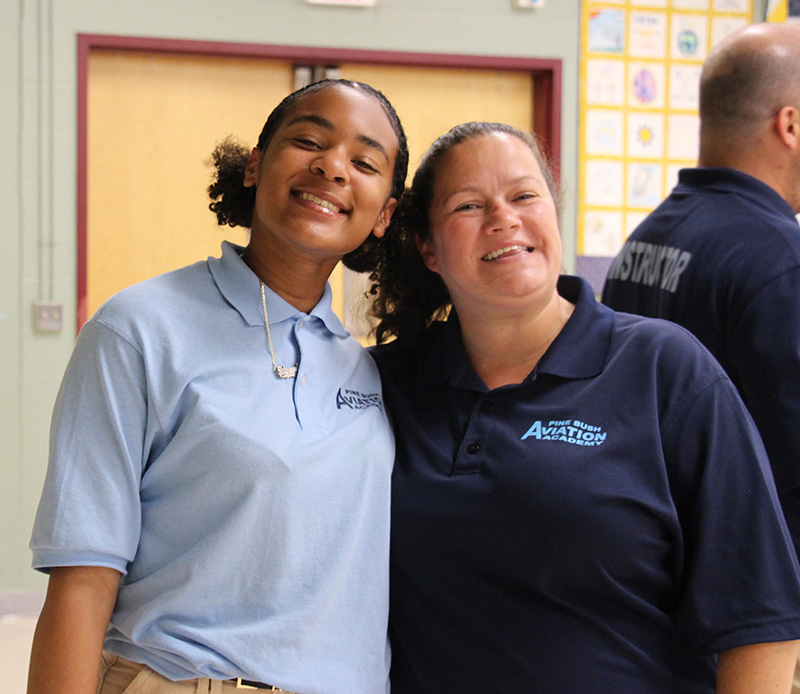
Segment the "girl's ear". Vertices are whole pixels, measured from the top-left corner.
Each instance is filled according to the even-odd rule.
[[[243,187],[252,187],[257,185],[262,155],[261,149],[253,148],[245,171]]]
[[[383,236],[391,220],[392,215],[397,205],[397,199],[393,198],[389,198],[381,211],[378,219],[372,233],[378,238]]]

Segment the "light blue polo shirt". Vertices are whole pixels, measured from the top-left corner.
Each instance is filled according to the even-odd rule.
[[[266,337],[258,279],[239,257],[242,249],[225,242],[222,255],[135,285],[112,297],[82,329],[57,400],[52,427],[50,462],[31,544],[35,569],[89,564],[114,568],[124,573],[105,648],[131,660],[143,662],[170,679],[246,677],[305,694],[379,694],[388,690],[387,626],[390,480],[395,447],[384,410],[378,373],[372,359],[346,331],[331,309],[330,287],[310,314],[304,314],[267,289],[271,336],[279,365],[300,362],[297,380],[281,380],[274,374]]]

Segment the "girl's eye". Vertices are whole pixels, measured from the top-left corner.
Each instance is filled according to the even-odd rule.
[[[379,173],[379,170],[369,162],[361,160],[355,160],[353,162],[356,166],[372,173]]]
[[[304,138],[295,138],[295,142],[301,146],[308,148],[318,148],[317,142]]]

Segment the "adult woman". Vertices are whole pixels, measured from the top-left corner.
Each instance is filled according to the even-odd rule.
[[[390,633],[393,645],[393,694],[476,691],[563,694],[581,692],[669,694],[788,692],[800,629],[798,571],[758,437],[725,373],[688,333],[670,324],[615,313],[597,303],[586,281],[560,275],[561,246],[551,178],[532,139],[506,125],[473,123],[456,127],[432,146],[398,208],[387,241],[400,240],[386,264],[376,274],[379,342],[392,333],[400,339],[375,349],[389,409],[395,419],[398,452],[393,475]],[[453,304],[447,322],[431,320]]]
[[[373,364],[332,313],[328,275],[346,254],[363,270],[371,262],[362,245],[383,234],[406,176],[407,150],[400,122],[385,97],[365,84],[328,80],[292,94],[272,112],[250,157],[231,158],[230,146],[215,153],[219,176],[210,189],[219,222],[252,227],[247,249],[224,243],[222,255],[127,289],[109,300],[82,330],[56,405],[49,470],[32,540],[35,568],[51,571],[48,594],[33,646],[29,692],[95,692],[100,668],[100,692],[227,691],[242,677],[255,687],[313,694],[386,691],[387,679],[388,493],[394,445],[382,411],[379,380]]]

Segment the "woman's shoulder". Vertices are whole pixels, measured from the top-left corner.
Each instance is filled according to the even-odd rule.
[[[645,317],[616,311],[609,361],[615,360],[629,365],[655,369],[662,378],[708,383],[715,380],[728,378],[716,359],[697,337],[678,324],[662,319]]]
[[[413,340],[402,338],[395,339],[378,345],[370,346],[368,350],[378,364],[392,365],[409,364],[428,358],[439,351],[449,332],[446,321],[434,321],[417,339]]]
[[[456,357],[450,348],[452,337],[452,326],[445,321],[436,321],[415,340],[401,338],[376,346],[370,347],[369,352],[376,362],[383,382],[403,390],[415,383],[427,383],[441,375],[446,363],[452,363]],[[452,347],[457,350],[461,347]]]

